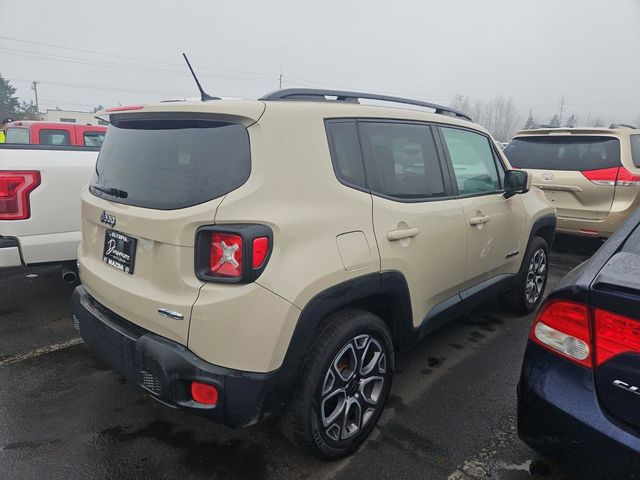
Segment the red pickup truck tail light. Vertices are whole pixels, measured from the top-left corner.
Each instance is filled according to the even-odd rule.
[[[22,220],[30,218],[30,194],[40,183],[40,172],[36,171],[0,171],[0,220]]]
[[[195,268],[197,277],[201,280],[213,282],[234,283],[251,283],[262,273],[268,262],[273,246],[273,235],[271,230],[268,226],[253,224],[239,224],[237,225],[226,225],[201,227],[196,234]]]

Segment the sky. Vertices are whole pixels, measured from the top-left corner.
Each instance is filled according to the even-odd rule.
[[[47,108],[89,110],[96,105],[113,106],[199,96],[180,54],[185,51],[208,93],[226,97],[256,98],[277,88],[282,73],[282,86],[345,89],[399,95],[450,105],[456,95],[469,96],[472,100],[489,101],[500,95],[514,100],[523,124],[530,110],[542,124],[558,111],[564,94],[564,118],[575,113],[583,124],[598,117],[605,122],[640,122],[640,0],[438,0],[333,0],[211,1],[111,0],[104,2],[60,0],[0,0],[0,75],[11,81],[21,99],[34,100],[31,82],[36,80],[41,111]]]

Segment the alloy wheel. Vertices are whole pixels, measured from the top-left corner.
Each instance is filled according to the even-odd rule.
[[[366,426],[378,408],[383,408],[379,403],[386,380],[387,360],[380,342],[371,335],[363,334],[353,338],[343,346],[331,362],[325,375],[320,391],[319,414],[323,430],[327,437],[335,441],[346,440],[355,436]]]

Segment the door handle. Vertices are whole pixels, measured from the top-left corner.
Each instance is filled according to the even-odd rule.
[[[410,228],[393,230],[387,232],[387,239],[390,241],[395,241],[416,236],[419,232],[418,228],[414,227]]]
[[[469,223],[472,225],[478,225],[486,223],[490,220],[490,216],[483,215],[483,216],[470,217]]]

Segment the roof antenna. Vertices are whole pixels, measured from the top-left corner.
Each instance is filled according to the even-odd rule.
[[[222,98],[218,97],[211,96],[205,92],[200,83],[187,57],[185,53],[182,54],[194,79],[201,94],[201,101],[205,102],[211,100],[219,100]]]

